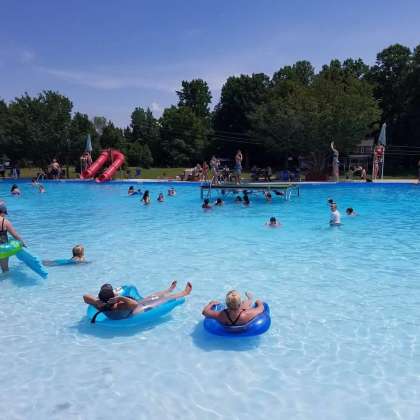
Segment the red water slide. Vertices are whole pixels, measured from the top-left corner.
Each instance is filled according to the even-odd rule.
[[[112,163],[109,168],[105,170],[103,174],[99,176],[96,180],[98,182],[102,182],[110,180],[115,172],[122,166],[125,160],[125,156],[120,152],[116,150],[112,149],[108,149],[101,152],[98,158],[91,166],[81,173],[80,178],[83,179],[92,179],[110,158]]]
[[[110,152],[111,160],[111,164],[100,176],[96,178],[96,182],[103,182],[111,180],[114,173],[117,172],[120,167],[124,164],[125,158],[124,154],[117,150],[111,149]]]

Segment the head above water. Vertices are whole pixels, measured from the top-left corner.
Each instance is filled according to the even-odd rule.
[[[133,191],[134,190],[134,186],[130,186],[129,189],[129,191]]]
[[[333,204],[332,202],[330,206],[331,210],[332,211],[336,211],[337,209],[337,205],[334,201]]]
[[[0,214],[4,214],[6,215],[8,214],[6,204],[4,202],[0,202]]]
[[[277,222],[276,217],[270,217],[270,224],[276,224]]]
[[[73,257],[83,257],[84,255],[84,247],[81,245],[77,245],[73,247],[72,251]]]
[[[232,290],[227,293],[225,302],[228,309],[233,310],[238,310],[240,307],[242,302],[241,301],[241,297],[240,293],[235,290]]]
[[[350,215],[354,213],[354,209],[352,208],[347,208],[346,210],[346,214]]]
[[[114,293],[113,288],[111,284],[103,284],[100,289],[98,296],[101,301],[105,303],[107,303],[109,299],[113,298],[115,296]]]

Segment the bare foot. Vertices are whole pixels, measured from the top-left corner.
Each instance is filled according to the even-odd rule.
[[[177,284],[177,282],[175,279],[171,284],[168,290],[171,291],[172,291],[176,288]]]
[[[189,282],[187,282],[184,292],[185,296],[190,294],[192,290],[192,284]]]

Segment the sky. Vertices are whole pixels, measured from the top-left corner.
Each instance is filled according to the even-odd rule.
[[[149,107],[158,118],[165,107],[177,103],[176,90],[180,88],[181,81],[202,78],[209,84],[213,97],[213,106],[218,102],[223,84],[229,76],[262,72],[270,76],[280,68],[303,59],[309,60],[317,69],[332,59],[361,58],[368,64],[374,64],[377,53],[391,44],[398,43],[413,48],[420,43],[420,1],[358,0],[349,1],[311,0],[165,0],[144,1],[140,0],[0,0],[0,98],[9,101],[25,92],[34,95],[46,89],[56,90],[69,97],[74,105],[74,110],[93,116],[104,116],[122,127],[129,124],[131,112],[138,106]]]

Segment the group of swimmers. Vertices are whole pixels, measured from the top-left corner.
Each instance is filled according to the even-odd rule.
[[[330,207],[331,212],[330,215],[330,222],[329,222],[331,226],[340,226],[341,224],[341,215],[339,211],[338,212],[337,204],[332,198],[328,199],[328,204]],[[346,209],[346,215],[350,217],[353,217],[357,215],[357,214],[352,207],[350,207]]]
[[[141,190],[141,189],[136,190],[135,191],[134,186],[130,186],[128,190],[128,196],[141,195],[142,195],[141,201],[144,205],[148,205],[151,204],[151,199],[149,190],[145,190],[143,194]],[[176,190],[172,187],[168,189],[167,195],[172,197],[176,196]],[[165,200],[164,194],[161,191],[158,195],[157,200],[159,202],[164,202]]]
[[[125,319],[148,311],[171,300],[184,298],[190,294],[192,290],[192,284],[188,281],[183,291],[178,292],[174,292],[178,282],[173,281],[167,289],[161,291],[155,292],[150,295],[138,300],[120,294],[123,289],[114,287],[108,283],[102,285],[97,295],[86,294],[82,297],[86,304],[94,306],[98,311],[93,318],[93,321],[99,313],[104,313],[109,319],[116,320]],[[212,299],[203,309],[202,313],[205,317],[215,319],[225,326],[238,326],[246,324],[264,311],[264,303],[260,300],[253,301],[252,293],[246,292],[246,300],[242,300],[240,293],[236,290],[232,290],[226,294],[225,303],[227,308],[216,311],[215,306],[221,303]]]
[[[45,193],[46,191],[45,187],[40,183],[38,182],[36,178],[32,178],[32,186],[37,188],[40,193]],[[15,196],[19,196],[22,194],[20,189],[17,184],[13,184],[10,191],[11,195]]]

